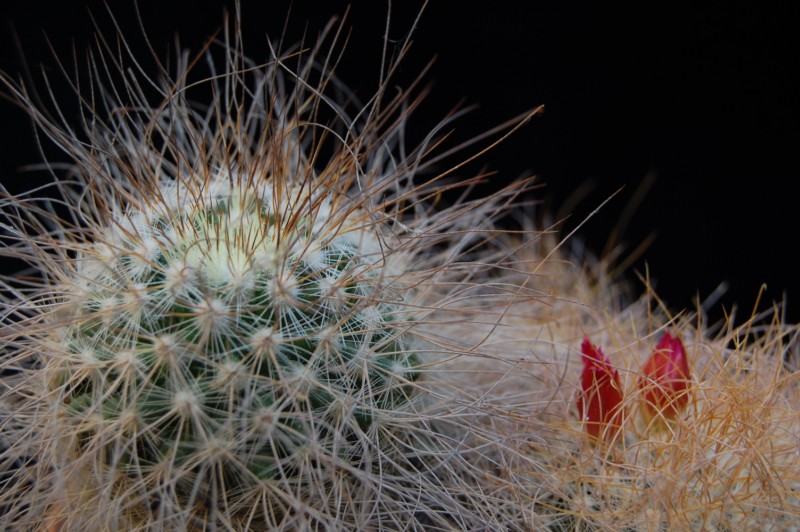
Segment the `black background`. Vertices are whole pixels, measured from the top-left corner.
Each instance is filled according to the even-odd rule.
[[[410,126],[409,141],[417,141],[458,102],[480,106],[456,125],[455,138],[467,138],[543,103],[547,111],[481,160],[496,173],[487,189],[533,174],[544,186],[535,193],[555,213],[571,199],[577,199],[562,227],[566,233],[619,188],[623,190],[579,232],[578,238],[598,254],[607,246],[610,233],[632,203],[636,208],[621,237],[629,253],[653,234],[656,238],[628,271],[632,280],[648,266],[660,294],[676,309],[693,306],[697,295],[704,299],[724,280],[729,290],[709,313],[716,320],[737,301],[740,314],[750,314],[762,283],[767,286],[761,308],[788,295],[789,321],[800,321],[800,281],[796,275],[797,158],[800,136],[800,31],[800,4],[785,2],[780,7],[754,2],[643,3],[636,5],[566,2],[447,2],[434,0],[422,14],[410,54],[399,73],[398,84],[408,83],[433,56],[437,58],[428,77],[434,91]],[[65,0],[56,3],[3,1],[0,69],[16,75],[24,66],[55,65],[43,35],[68,63],[73,43],[79,51],[93,45],[90,9],[107,35],[115,33],[101,1]],[[183,45],[196,51],[222,23],[223,7],[233,8],[232,0],[140,2],[139,9],[148,35],[161,56],[173,47],[176,32]],[[364,97],[375,91],[388,3],[370,0],[353,2],[348,18],[353,33],[338,75]],[[28,119],[8,102],[0,102],[0,180],[11,190],[25,189],[35,177],[19,173],[22,165],[39,161]],[[258,59],[267,58],[266,34],[278,39],[287,19],[288,2],[243,1],[245,52]],[[344,13],[346,2],[295,1],[287,24],[290,41],[317,34],[331,16]],[[394,0],[389,35],[394,40],[404,39],[422,2]],[[130,2],[114,2],[114,13],[123,32],[141,45],[139,23]],[[655,182],[641,203],[631,198],[649,175]]]

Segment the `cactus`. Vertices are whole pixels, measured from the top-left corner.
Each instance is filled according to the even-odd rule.
[[[457,416],[438,416],[437,385],[424,377],[431,364],[460,354],[448,348],[446,321],[429,319],[454,301],[487,288],[482,280],[493,260],[486,236],[511,196],[526,188],[524,182],[487,198],[434,208],[434,202],[452,183],[414,183],[429,146],[409,150],[402,138],[409,94],[383,102],[388,77],[369,106],[353,111],[328,88],[342,89],[320,56],[337,47],[333,22],[310,50],[283,49],[260,68],[244,56],[240,41],[221,41],[222,63],[212,49],[206,57],[215,75],[193,82],[191,66],[180,55],[176,72],[147,82],[159,87],[163,100],[151,103],[112,51],[100,49],[101,56],[119,69],[110,81],[91,78],[98,99],[83,99],[86,128],[80,143],[70,123],[59,124],[33,102],[26,87],[3,76],[8,96],[28,111],[41,131],[71,158],[69,178],[58,177],[52,187],[2,199],[3,255],[28,262],[38,277],[4,276],[2,347],[2,483],[0,527],[64,529],[328,529],[472,527],[477,523],[508,522],[504,512],[519,513],[497,493],[492,474],[473,466]],[[210,87],[213,99],[202,107],[191,102],[192,91]],[[481,252],[486,262],[469,264],[470,257]]]
[[[791,530],[800,516],[800,461],[797,450],[800,439],[800,372],[795,361],[799,326],[784,323],[777,308],[757,313],[735,326],[732,319],[715,332],[704,323],[703,313],[672,316],[648,285],[646,294],[630,302],[630,287],[611,278],[605,262],[558,249],[558,242],[551,237],[527,243],[510,242],[520,264],[530,265],[527,273],[520,271],[505,276],[506,283],[531,296],[505,313],[499,323],[461,328],[458,336],[466,346],[481,340],[484,349],[437,366],[427,377],[449,385],[455,403],[480,404],[473,412],[471,433],[486,446],[485,462],[509,464],[501,476],[517,487],[514,493],[529,509],[527,526],[543,530]],[[601,422],[605,439],[594,438],[597,420],[584,418],[579,398],[586,397],[586,338],[604,353],[607,372],[620,385],[604,398],[625,408],[625,418]],[[660,375],[661,394],[679,381],[680,407],[652,412],[652,353],[664,353],[667,341],[676,367],[690,367],[671,383]],[[554,292],[561,297],[545,307],[535,297]]]
[[[222,489],[235,499],[261,480],[295,486],[301,484],[311,448],[314,462],[359,461],[365,452],[364,440],[381,411],[401,412],[410,408],[420,361],[403,331],[408,325],[397,307],[381,295],[381,269],[369,252],[368,235],[330,234],[326,214],[331,208],[325,198],[308,198],[317,205],[315,211],[295,213],[291,224],[280,221],[300,199],[282,200],[270,185],[216,177],[197,191],[169,183],[157,192],[165,200],[151,211],[126,211],[102,245],[91,245],[78,256],[75,291],[61,302],[69,314],[53,332],[59,339],[61,355],[52,369],[51,393],[57,397],[70,459],[117,484],[116,490],[136,490],[143,496],[153,491],[162,474],[172,476],[170,497],[190,506]]]

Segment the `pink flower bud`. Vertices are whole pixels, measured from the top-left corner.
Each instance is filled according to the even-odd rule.
[[[646,409],[652,416],[661,415],[668,419],[674,419],[687,405],[689,398],[687,390],[690,379],[690,371],[685,349],[681,339],[666,332],[649,359],[642,368],[642,377],[640,382]]]
[[[581,377],[581,391],[577,400],[577,406],[586,430],[589,435],[598,440],[604,439],[609,440],[613,438],[620,429],[624,418],[623,399],[623,394],[619,380],[618,371],[612,367],[608,359],[604,357],[602,351],[591,343],[588,338],[584,338],[581,349],[583,354],[584,367]]]

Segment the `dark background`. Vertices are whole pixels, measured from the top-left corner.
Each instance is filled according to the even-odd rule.
[[[545,187],[535,193],[557,214],[565,204],[572,215],[561,226],[566,233],[617,190],[623,189],[576,237],[600,254],[607,245],[611,231],[636,206],[620,240],[626,244],[624,258],[653,235],[655,239],[627,272],[632,280],[648,266],[660,294],[676,309],[694,306],[697,294],[703,300],[725,281],[729,291],[711,308],[711,319],[719,319],[737,301],[741,318],[750,314],[762,283],[767,286],[761,309],[788,294],[789,321],[800,321],[800,282],[796,273],[798,148],[800,139],[800,31],[800,4],[786,2],[779,7],[753,2],[650,3],[638,5],[562,2],[433,2],[423,14],[397,82],[408,83],[431,57],[438,57],[427,78],[434,90],[408,132],[413,144],[457,102],[480,106],[456,125],[455,138],[467,138],[542,103],[547,110],[481,161],[496,172],[488,189],[534,173]],[[0,70],[21,73],[24,65],[55,65],[43,35],[67,61],[73,42],[79,51],[92,45],[93,28],[87,5],[109,37],[114,31],[101,1],[69,0],[54,3],[31,0],[23,2],[7,1],[0,7]],[[195,50],[221,25],[223,6],[233,6],[232,0],[139,2],[147,34],[161,56],[173,47],[176,31],[183,45]],[[387,5],[386,1],[354,1],[348,18],[354,32],[338,74],[364,98],[376,88]],[[39,161],[28,119],[10,104],[0,100],[0,179],[10,189],[25,189],[36,177],[18,173],[22,165]],[[286,20],[288,2],[243,1],[245,52],[259,59],[267,58],[266,35],[278,38]],[[344,13],[346,1],[295,1],[287,24],[289,41],[316,34],[332,15]],[[394,0],[390,38],[404,39],[421,2]],[[123,32],[141,45],[136,12],[130,2],[114,2],[114,13]],[[651,177],[655,180],[643,200],[636,200],[636,190]]]

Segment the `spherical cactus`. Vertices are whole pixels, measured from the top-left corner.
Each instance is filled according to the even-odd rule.
[[[465,314],[445,316],[450,305],[477,307],[485,302],[494,256],[485,253],[496,218],[525,182],[485,199],[433,207],[437,198],[454,184],[436,180],[421,186],[414,179],[430,146],[409,149],[403,139],[409,93],[384,102],[389,77],[366,107],[343,95],[327,61],[331,24],[311,50],[281,50],[262,66],[245,58],[239,40],[225,40],[205,58],[210,72],[193,80],[195,65],[180,57],[174,75],[159,70],[158,79],[133,79],[122,58],[102,47],[94,64],[110,68],[109,81],[90,76],[91,89],[77,82],[71,86],[100,96],[80,99],[86,119],[82,133],[55,119],[69,113],[42,110],[24,85],[2,77],[8,96],[29,112],[40,131],[69,156],[68,176],[57,175],[51,187],[2,198],[3,256],[26,261],[36,276],[3,276],[0,448],[0,527],[97,530],[467,528],[505,522],[522,510],[500,497],[493,473],[475,466],[462,440],[469,427],[435,404],[445,397],[424,375],[437,360],[459,356],[446,323]],[[155,103],[138,87],[158,87]],[[196,89],[208,101],[200,106],[190,99]]]
[[[425,375],[446,382],[463,403],[474,402],[472,434],[487,439],[494,433],[497,445],[485,445],[487,462],[510,464],[501,474],[515,479],[515,495],[528,501],[530,529],[555,531],[592,530],[781,530],[794,528],[800,514],[800,454],[800,372],[795,364],[799,326],[786,324],[777,309],[753,315],[737,326],[732,319],[712,334],[697,315],[670,316],[648,286],[648,294],[634,301],[619,296],[631,290],[607,273],[608,265],[584,254],[566,255],[550,235],[523,248],[514,240],[509,248],[519,254],[517,262],[530,270],[510,272],[508,286],[561,296],[545,307],[533,297],[505,314],[499,324],[463,327],[459,336],[467,345],[480,340],[487,351],[455,359]],[[675,367],[684,367],[679,396],[686,398],[673,413],[651,411],[650,388],[653,353],[663,353],[668,340]],[[586,353],[597,362],[599,352],[590,347],[604,350],[598,391],[604,408],[621,406],[626,416],[596,416],[582,406],[593,385],[586,386]],[[669,390],[662,377],[660,391]],[[611,381],[613,389],[601,388]]]
[[[66,430],[64,451],[74,462],[114,481],[114,489],[152,493],[164,474],[173,479],[169,492],[176,504],[203,503],[224,486],[227,498],[235,499],[262,480],[300,488],[312,460],[315,467],[327,467],[323,462],[360,461],[367,450],[371,424],[381,412],[406,410],[413,399],[419,359],[403,330],[408,327],[397,305],[387,301],[372,235],[365,232],[331,232],[329,198],[304,197],[301,190],[276,191],[269,179],[247,182],[226,175],[190,188],[168,181],[155,193],[163,200],[145,211],[127,209],[101,243],[92,243],[79,252],[74,289],[61,302],[68,316],[54,332],[61,344],[51,386]],[[163,504],[167,494],[159,492],[156,503]]]

